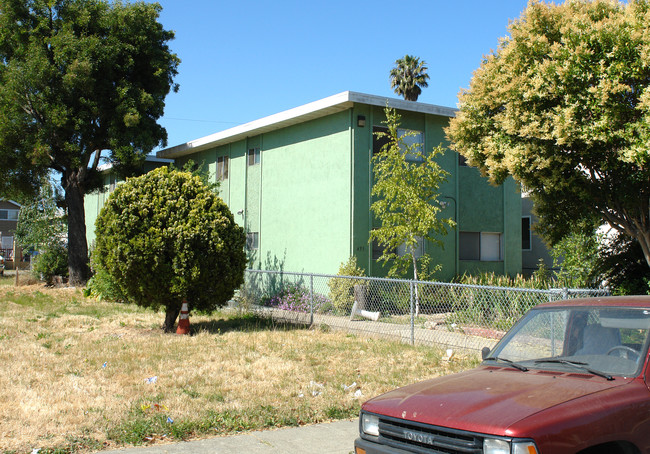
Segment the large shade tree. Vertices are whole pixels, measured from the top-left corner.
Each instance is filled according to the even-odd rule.
[[[520,17],[509,25],[509,35],[501,40],[497,50],[488,55],[473,75],[469,89],[460,93],[460,110],[446,131],[453,147],[493,181],[500,183],[510,174],[531,194],[541,219],[539,230],[553,243],[584,226],[592,228],[595,222],[605,222],[622,234],[639,243],[650,266],[650,4],[647,0],[632,0],[626,3],[610,0],[569,0],[559,5],[532,0]]]
[[[405,57],[395,60],[395,66],[390,72],[391,89],[392,87],[397,95],[403,96],[405,100],[412,101],[416,101],[421,93],[423,87],[428,87],[427,81],[430,77],[427,73],[428,68],[425,61],[421,61],[418,57],[408,55],[403,56]]]
[[[174,86],[173,81],[179,61],[166,44],[175,36],[157,21],[161,8],[159,4],[110,2],[103,0],[0,0],[0,175],[0,193],[28,192],[38,186],[39,179],[51,169],[60,174],[68,216],[69,272],[71,283],[84,283],[89,274],[83,197],[99,185],[97,168],[104,157],[119,171],[129,173],[154,147],[166,144],[166,131],[156,121],[163,113],[165,97]]]

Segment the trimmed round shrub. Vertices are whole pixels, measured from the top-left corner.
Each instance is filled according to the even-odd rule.
[[[102,209],[96,222],[96,244],[93,261],[99,269],[106,271],[119,293],[129,301],[156,310],[163,306],[166,311],[165,330],[170,331],[180,310],[183,299],[187,299],[190,310],[210,312],[224,306],[243,282],[246,263],[244,230],[235,223],[233,216],[225,202],[209,189],[198,176],[164,167],[129,180],[115,189]]]

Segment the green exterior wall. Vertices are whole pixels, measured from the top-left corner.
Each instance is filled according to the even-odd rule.
[[[385,276],[386,270],[372,259],[372,248],[368,243],[369,232],[374,224],[370,210],[372,175],[372,125],[382,125],[385,108],[356,102],[351,108],[186,155],[176,159],[176,166],[181,167],[190,160],[205,164],[212,180],[216,181],[217,159],[221,156],[228,156],[228,177],[220,182],[219,193],[234,214],[235,220],[249,232],[259,232],[258,249],[249,252],[250,266],[254,268],[328,274],[335,274],[342,262],[355,255],[360,266],[371,276]],[[440,189],[441,199],[445,205],[441,214],[456,221],[459,226],[440,238],[445,246],[441,248],[428,244],[425,250],[442,269],[434,278],[447,281],[458,274],[486,271],[514,275],[521,272],[521,200],[516,184],[511,180],[498,187],[491,186],[476,169],[459,166],[458,155],[448,149],[439,159],[440,166],[450,174]],[[459,231],[503,233],[504,259],[496,262],[459,261]],[[448,124],[448,117],[403,110],[401,127],[424,132],[426,151],[446,142],[443,128]],[[86,197],[86,211],[89,243],[94,239],[94,222],[108,194],[108,190]],[[257,147],[261,149],[260,164],[248,166],[247,149]],[[365,126],[357,126],[358,116],[365,116]],[[111,175],[106,175],[106,189]]]
[[[229,177],[221,182],[220,195],[228,204],[238,223],[246,228],[247,232],[259,232],[259,248],[249,253],[251,267],[267,269],[283,269],[289,271],[336,273],[340,262],[350,256],[351,197],[350,112],[340,113],[250,138],[195,155],[187,156],[178,160],[180,166],[189,159],[212,166],[218,156],[229,155]],[[261,149],[260,164],[249,166],[247,162],[247,149],[256,147]]]

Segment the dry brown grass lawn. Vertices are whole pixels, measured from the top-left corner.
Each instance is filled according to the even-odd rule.
[[[45,289],[39,285],[20,287],[0,284],[0,452],[29,452],[38,447],[42,452],[86,452],[114,446],[215,435],[244,430],[313,423],[333,419],[354,417],[363,400],[398,386],[470,366],[471,361],[442,362],[438,351],[321,330],[279,326],[253,316],[243,316],[231,312],[191,318],[193,336],[164,335],[159,328],[164,315],[132,306],[86,299],[78,289]]]

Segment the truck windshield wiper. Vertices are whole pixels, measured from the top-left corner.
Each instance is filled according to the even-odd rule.
[[[585,371],[593,375],[599,376],[604,378],[610,381],[614,380],[613,376],[603,372],[587,367],[587,363],[557,358],[550,359],[543,359],[535,360],[535,363],[556,363],[569,365],[574,367]]]
[[[499,357],[488,357],[484,359],[487,360],[491,360],[500,362],[504,362],[515,368],[524,372],[528,371],[528,368],[511,360],[505,358]]]

